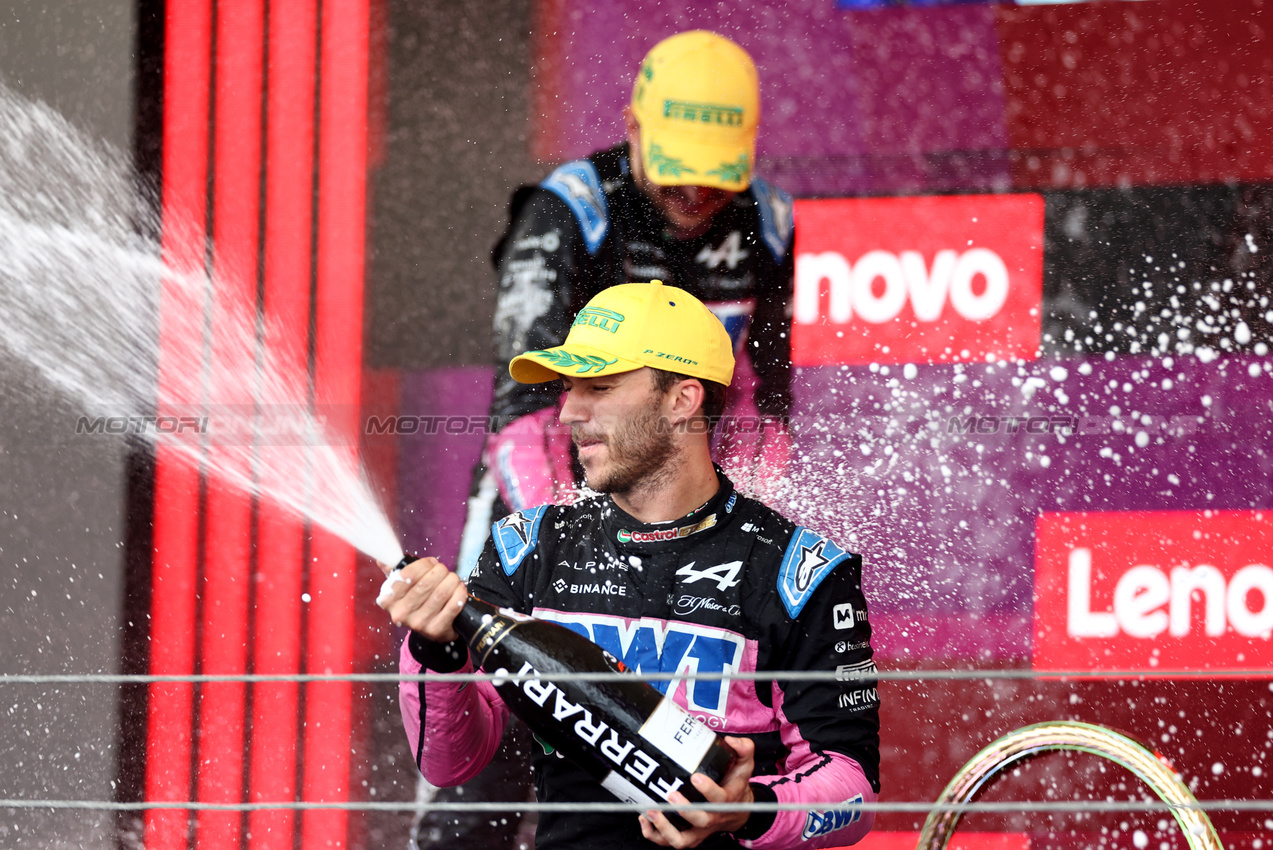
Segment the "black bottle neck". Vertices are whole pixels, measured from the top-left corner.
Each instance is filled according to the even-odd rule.
[[[500,616],[497,608],[493,605],[475,597],[470,596],[456,618],[453,625],[456,630],[467,641],[471,643],[476,635],[491,624],[494,619]]]

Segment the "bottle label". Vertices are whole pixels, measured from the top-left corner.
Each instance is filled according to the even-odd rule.
[[[628,740],[619,728],[615,728],[562,687],[539,678],[539,672],[528,662],[524,662],[513,682],[501,678],[509,673],[504,667],[497,671],[501,676],[500,684],[515,688],[544,712],[527,711],[528,706],[513,707],[533,730],[559,741],[562,751],[569,756],[572,748],[559,734],[571,735],[580,741],[590,758],[579,763],[586,768],[604,758],[608,775],[602,784],[622,799],[636,802],[651,800],[645,789],[653,792],[655,799],[665,800],[684,785],[684,779],[676,777],[672,767],[644,750],[638,742]],[[697,765],[702,758],[701,752],[693,764]],[[708,733],[708,743],[714,735],[703,727]],[[614,788],[627,789],[622,794]]]
[[[639,787],[616,771],[610,771],[600,784],[618,799],[624,802],[651,805],[657,802]]]
[[[475,660],[476,666],[481,667],[492,649],[518,624],[513,621],[502,618],[492,618],[491,622],[484,627],[471,643]]]
[[[688,772],[694,772],[702,762],[716,736],[714,732],[670,699],[664,698],[640,728],[640,735]]]

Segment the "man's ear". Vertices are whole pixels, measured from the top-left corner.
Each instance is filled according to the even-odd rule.
[[[641,148],[640,127],[631,105],[624,108],[624,118],[626,137],[630,147],[629,167],[631,168],[633,179],[639,187],[645,186],[644,164],[642,158]]]
[[[687,379],[679,382],[671,391],[669,398],[670,407],[669,412],[669,418],[674,426],[681,426],[700,414],[705,397],[705,389],[697,379]]]

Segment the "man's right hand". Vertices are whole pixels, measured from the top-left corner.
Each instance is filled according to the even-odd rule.
[[[395,625],[405,626],[429,640],[441,643],[447,643],[457,639],[458,634],[453,627],[453,622],[468,598],[467,589],[459,577],[435,558],[426,557],[407,564],[397,572],[402,580],[393,584],[392,593],[383,595],[377,600],[379,605],[387,611]]]

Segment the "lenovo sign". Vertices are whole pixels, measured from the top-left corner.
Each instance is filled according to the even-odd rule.
[[[1043,670],[1143,671],[1147,672],[1268,669],[1273,660],[1273,514],[1263,511],[1178,512],[1043,514],[1037,522],[1034,635],[1034,667]]]
[[[814,200],[797,201],[796,275],[793,323],[793,361],[800,365],[857,364],[876,362],[947,362],[972,360],[1035,359],[1040,341],[1041,316],[1043,201],[1039,195],[976,196]]]
[[[1004,832],[973,832],[961,829],[950,836],[947,850],[1030,850],[1031,846],[1030,838],[1026,833]],[[914,850],[918,845],[922,833],[916,832],[893,832],[874,830],[853,846],[854,850]]]

